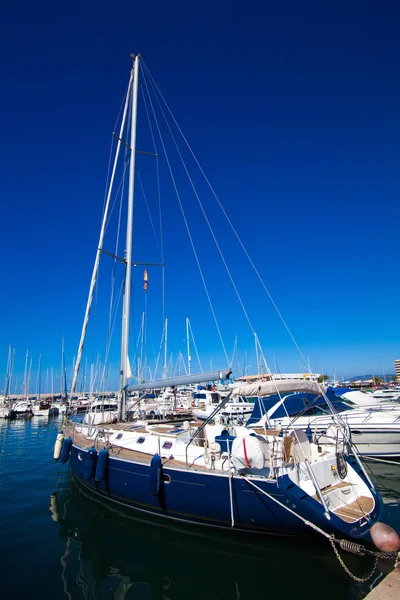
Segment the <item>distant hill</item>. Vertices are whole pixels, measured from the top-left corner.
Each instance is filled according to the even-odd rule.
[[[355,376],[348,378],[347,381],[364,380],[372,379],[374,377],[378,377],[382,380],[383,380],[383,376],[384,375],[375,373],[376,374],[367,374]],[[395,377],[395,374],[385,374],[385,377],[386,381],[392,381],[393,377]]]

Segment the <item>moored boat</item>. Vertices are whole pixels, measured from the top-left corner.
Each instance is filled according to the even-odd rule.
[[[195,406],[192,411],[194,417],[201,420],[207,420],[216,408],[223,400],[226,397],[227,393],[221,394],[217,392],[207,391],[204,390],[193,394],[193,398]],[[225,404],[220,412],[217,413],[219,419],[226,420],[232,419],[239,420],[243,423],[250,417],[253,411],[253,405],[245,396],[238,396]]]
[[[266,426],[284,431],[299,430],[308,430],[315,439],[325,444],[336,444],[335,427],[338,422],[348,429],[348,433],[361,456],[396,459],[400,457],[400,406],[393,403],[381,403],[377,402],[367,406],[352,404],[350,398],[354,398],[353,393],[346,394],[342,397],[337,397],[328,391],[325,399],[322,394],[309,394],[305,396],[300,394],[284,395],[283,399],[279,398],[274,391],[274,385],[259,385],[259,397],[255,406],[254,413],[251,418],[251,427],[256,428]],[[247,393],[258,392],[254,386]],[[233,393],[243,392],[243,388]]]
[[[346,427],[340,421],[337,426],[337,442],[335,446],[310,439],[305,432],[294,428],[285,432],[265,427],[257,432],[241,424],[218,422],[218,417],[235,398],[231,391],[220,401],[201,424],[187,420],[182,423],[152,423],[130,420],[127,415],[129,395],[136,392],[227,380],[231,373],[231,366],[205,373],[155,380],[129,385],[130,371],[128,355],[132,256],[132,228],[136,143],[136,122],[140,57],[136,55],[127,94],[117,149],[121,146],[126,115],[130,106],[130,141],[123,143],[130,149],[126,249],[123,258],[117,258],[125,267],[121,352],[119,408],[118,422],[114,424],[77,423],[68,419],[57,439],[54,457],[64,463],[70,460],[72,477],[81,486],[103,500],[116,506],[122,505],[138,513],[155,515],[163,519],[237,531],[285,535],[307,535],[313,533],[327,537],[333,545],[338,538],[370,541],[370,532],[383,515],[383,503],[375,486],[362,464]],[[312,394],[325,395],[325,389],[314,381],[286,381],[272,383],[279,394],[307,389]],[[97,252],[72,387],[74,392],[102,246],[102,234]],[[104,210],[102,233],[107,220],[107,210]],[[240,390],[236,395],[247,396],[246,390]]]
[[[32,404],[32,408],[31,408],[33,416],[38,416],[47,417],[50,415],[51,407],[51,403],[46,401],[40,401]]]

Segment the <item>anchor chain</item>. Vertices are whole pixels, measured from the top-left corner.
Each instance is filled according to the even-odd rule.
[[[306,525],[310,527],[328,539],[338,560],[348,575],[356,581],[361,583],[366,581],[372,577],[377,567],[377,563],[380,558],[395,561],[394,567],[396,568],[400,563],[400,552],[378,552],[370,550],[362,545],[344,539],[340,540],[336,539],[334,535],[326,532],[311,522],[305,519],[300,515],[268,493],[242,474],[240,474],[242,478],[261,493],[302,521]],[[374,556],[375,560],[373,569],[366,577],[360,578],[352,574],[343,561],[335,544],[339,544],[342,549],[360,556],[367,554]]]
[[[378,559],[391,560],[395,560],[394,564],[394,568],[397,568],[400,563],[400,552],[379,552],[370,550],[362,545],[346,540],[337,540],[332,535],[329,539],[336,556],[341,565],[349,576],[353,578],[356,581],[361,583],[366,581],[371,578],[377,567]],[[360,578],[351,573],[341,557],[335,544],[339,544],[340,548],[346,551],[361,556],[365,556],[366,554],[376,557],[372,571],[368,575],[363,578]]]
[[[329,539],[332,546],[334,552],[339,562],[347,574],[354,580],[360,583],[365,582],[372,577],[376,570],[379,557],[375,557],[374,565],[370,573],[364,577],[360,578],[353,574],[346,565],[340,555],[335,543],[336,540],[333,537]],[[362,555],[364,554],[358,553],[356,553]],[[342,544],[341,545],[342,548]]]

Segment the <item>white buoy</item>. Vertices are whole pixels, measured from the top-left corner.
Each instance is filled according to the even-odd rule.
[[[59,433],[57,436],[54,448],[54,453],[53,455],[55,460],[59,460],[61,452],[64,437],[63,433]]]
[[[376,547],[383,552],[398,552],[400,549],[400,540],[399,536],[395,530],[391,527],[381,522],[377,522],[371,527],[370,532],[372,540]]]

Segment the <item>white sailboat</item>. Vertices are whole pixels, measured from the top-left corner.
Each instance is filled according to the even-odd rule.
[[[14,359],[15,355],[15,349],[12,349],[9,344],[6,372],[5,382],[4,387],[4,393],[2,397],[0,397],[0,418],[12,418],[13,416],[11,402],[9,396],[10,395],[13,372]]]
[[[51,408],[51,403],[46,400],[41,400],[41,353],[39,357],[37,380],[37,400],[32,403],[31,411],[32,409],[32,415],[36,417],[49,417]]]

